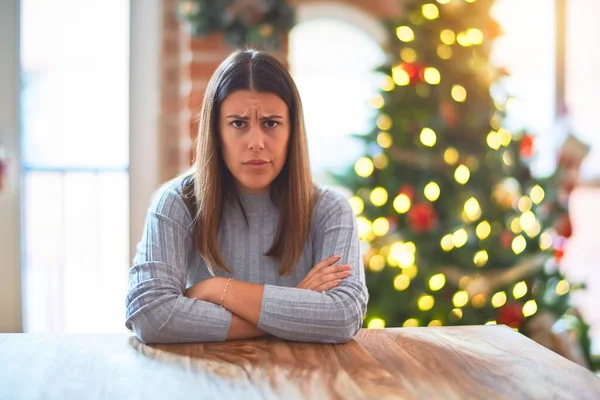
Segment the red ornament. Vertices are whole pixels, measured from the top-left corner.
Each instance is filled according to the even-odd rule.
[[[508,303],[499,309],[497,316],[497,324],[507,325],[513,328],[520,328],[521,325],[525,317],[522,312],[522,307],[519,303],[514,302]]]
[[[563,237],[557,237],[554,241],[555,259],[558,265],[561,261],[564,256],[565,252],[566,244],[567,240]]]
[[[421,203],[413,206],[409,212],[408,217],[408,221],[411,229],[418,233],[424,233],[432,229],[435,225],[437,221],[437,215],[431,203]]]
[[[520,153],[522,157],[527,158],[531,157],[533,153],[534,139],[535,138],[531,135],[524,135],[521,141],[520,148]]]
[[[424,71],[426,67],[425,63],[419,62],[412,63],[401,63],[401,66],[404,71],[406,71],[410,79],[411,84],[416,84],[419,82],[424,80]]]
[[[504,248],[510,248],[514,237],[512,233],[510,231],[506,230],[501,233],[501,238],[500,236],[501,243]]]
[[[414,198],[414,189],[411,185],[405,184],[401,186],[398,192],[398,194],[404,194],[412,201]]]
[[[568,214],[564,214],[558,218],[555,225],[555,229],[557,233],[561,236],[565,238],[570,238],[572,235],[572,227],[570,219]]]

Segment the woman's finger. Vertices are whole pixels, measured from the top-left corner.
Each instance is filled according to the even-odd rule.
[[[341,279],[337,279],[339,280],[335,280],[329,281],[321,285],[314,289],[314,291],[321,292],[332,289],[333,288],[337,286],[341,281]]]

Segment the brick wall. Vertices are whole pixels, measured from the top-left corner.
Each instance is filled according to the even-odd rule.
[[[220,34],[216,34],[203,38],[190,37],[188,25],[177,20],[176,12],[178,0],[163,0],[163,46],[161,94],[162,104],[161,127],[159,147],[161,151],[159,158],[161,165],[161,182],[176,175],[188,166],[191,160],[191,149],[197,134],[197,124],[194,117],[199,113],[207,83],[217,66],[233,49],[225,44]],[[346,0],[337,2],[347,4],[380,18],[396,14],[400,11],[397,0]],[[287,44],[274,55],[287,65]],[[290,0],[290,4],[295,6],[305,3],[324,3],[318,0]]]

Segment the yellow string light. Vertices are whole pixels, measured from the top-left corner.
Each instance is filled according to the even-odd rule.
[[[540,248],[543,252],[544,251],[548,249],[552,246],[552,237],[549,232],[544,232],[540,237],[539,242],[540,240]]]
[[[396,28],[396,34],[399,40],[403,41],[404,42],[410,42],[414,40],[415,36],[414,37],[414,32],[410,27],[406,26],[400,26]]]
[[[373,158],[373,162],[375,167],[378,169],[382,170],[386,168],[389,164],[389,160],[387,155],[383,153],[379,154]]]
[[[446,281],[445,275],[443,273],[439,273],[434,275],[429,279],[429,286],[430,290],[435,291],[441,290],[445,285]]]
[[[482,44],[484,39],[483,33],[479,29],[473,28],[471,28],[467,30],[467,35],[469,42],[473,44],[478,45]]]
[[[425,18],[429,20],[433,20],[439,17],[439,11],[438,7],[434,4],[428,3],[429,4],[424,4],[422,7],[422,13]]]
[[[440,188],[438,184],[434,182],[430,182],[425,186],[424,190],[424,194],[427,199],[432,202],[436,201],[439,198],[440,194]]]
[[[377,142],[382,148],[387,149],[391,147],[393,142],[392,136],[387,132],[380,132],[377,136]]]
[[[361,216],[357,217],[357,222],[359,234],[360,239],[364,240],[368,238],[372,233],[372,225],[370,221],[366,218],[364,216]]]
[[[435,302],[434,298],[430,295],[424,294],[419,297],[417,303],[418,307],[420,311],[429,311],[434,306]]]
[[[532,206],[532,202],[530,198],[527,196],[522,196],[518,203],[518,208],[521,212],[525,213],[524,212],[531,210]]]
[[[405,71],[401,66],[397,66],[392,68],[392,76],[393,82],[399,86],[407,86],[410,82],[410,77],[407,71]]]
[[[533,238],[537,236],[541,231],[541,227],[540,223],[536,220],[535,220],[531,227],[530,227],[524,232],[526,233],[528,237]]]
[[[437,54],[441,59],[446,60],[450,59],[451,58],[453,53],[451,47],[447,46],[449,45],[440,44],[437,48]]]
[[[364,157],[356,161],[355,166],[355,172],[360,176],[365,178],[370,176],[372,173],[374,169],[374,165],[371,159]]]
[[[380,109],[384,106],[385,102],[383,96],[380,94],[376,94],[375,96],[368,101],[369,105],[374,109]]]
[[[451,234],[447,234],[441,239],[440,244],[442,248],[445,252],[449,252],[450,251],[454,248],[453,235]]]
[[[475,265],[479,267],[483,267],[488,262],[489,258],[488,254],[486,250],[481,250],[477,252],[476,252],[473,260]]]
[[[412,63],[416,61],[417,59],[417,54],[415,50],[411,48],[407,47],[401,50],[400,55],[401,59],[405,62],[408,63]]]
[[[455,101],[460,102],[465,102],[467,97],[467,93],[465,88],[463,86],[459,85],[453,85],[451,91],[451,96]]]
[[[441,80],[441,76],[439,71],[436,68],[432,67],[429,67],[425,68],[423,76],[425,81],[431,85],[435,85],[439,84]]]
[[[437,0],[438,3],[443,5],[445,4],[449,4],[451,0]]]
[[[523,306],[522,310],[524,317],[528,317],[536,313],[537,311],[537,305],[536,301],[532,299],[532,300],[527,301]]]
[[[377,187],[372,190],[372,191],[370,195],[370,199],[372,204],[379,207],[384,205],[387,202],[388,198],[388,194],[386,190],[382,187]]]
[[[561,280],[557,283],[555,291],[557,295],[562,296],[568,293],[570,289],[570,284],[565,280]]]
[[[471,197],[465,202],[464,207],[464,211],[467,217],[470,221],[474,221],[480,217],[481,215],[481,210],[478,200],[473,197]]]
[[[511,133],[507,130],[503,128],[499,128],[498,131],[498,137],[500,142],[502,146],[507,146],[511,143],[512,137]]]
[[[457,292],[456,292],[453,297],[453,303],[455,307],[459,308],[464,306],[468,303],[469,297],[466,291],[462,290]]]
[[[466,230],[461,228],[453,233],[452,238],[455,248],[459,248],[463,246],[467,243],[468,239],[468,235],[466,231]]]
[[[530,191],[530,197],[534,204],[540,204],[543,200],[545,195],[544,191],[542,187],[538,185],[535,185]]]
[[[407,268],[404,268],[402,273],[409,277],[410,279],[414,279],[418,273],[418,269],[416,265],[413,264]]]
[[[511,247],[514,253],[517,255],[521,253],[525,250],[526,246],[526,239],[521,235],[519,235],[514,238],[512,242]]]
[[[438,327],[443,325],[441,321],[436,319],[429,322],[428,327]]]
[[[385,259],[382,255],[378,254],[376,254],[371,257],[369,261],[369,269],[375,272],[378,272],[384,269],[385,265]]]
[[[491,226],[488,221],[483,221],[478,224],[478,225],[476,229],[476,234],[480,240],[484,240],[485,239],[490,235],[491,231]]]
[[[419,325],[419,320],[415,318],[411,318],[409,319],[408,319],[404,322],[403,327],[407,328],[418,327]]]
[[[456,149],[452,147],[449,147],[445,150],[444,155],[444,160],[447,164],[452,165],[456,164],[458,162],[459,158],[459,153]]]
[[[385,131],[389,130],[392,126],[392,119],[386,114],[380,114],[377,118],[376,123],[377,125],[380,130]]]
[[[453,320],[459,320],[463,317],[463,313],[462,309],[458,308],[453,308],[449,314],[449,318]]]
[[[466,32],[459,32],[456,37],[456,42],[457,40],[458,44],[464,47],[468,47],[472,45],[470,41]]]
[[[379,236],[383,236],[387,234],[388,232],[390,227],[389,222],[386,218],[382,217],[379,217],[373,221],[372,228],[374,235]]]
[[[456,36],[454,32],[453,31],[448,29],[445,29],[440,32],[440,39],[442,43],[449,46],[454,44],[456,40]]]
[[[383,319],[379,318],[373,318],[369,321],[368,325],[368,329],[380,329],[385,328],[385,322]]]
[[[409,287],[410,283],[410,279],[407,275],[403,274],[400,274],[395,277],[394,282],[394,287],[397,291],[401,291],[405,290]]]
[[[491,301],[493,308],[497,308],[501,307],[506,303],[507,299],[506,293],[503,291],[501,291],[494,294]]]
[[[532,228],[537,221],[535,216],[533,212],[532,211],[529,211],[525,212],[520,216],[519,221],[521,227],[523,231],[527,231]]]
[[[403,243],[405,244],[403,246],[405,251],[410,253],[415,254],[416,252],[416,245],[412,242],[408,241],[410,242]]]
[[[380,87],[383,90],[388,92],[393,90],[395,86],[393,79],[389,75],[385,75],[383,78],[383,81]]]
[[[426,127],[421,130],[420,136],[420,140],[422,144],[428,147],[432,147],[436,144],[437,138],[436,133],[430,128]]]
[[[512,232],[516,234],[520,234],[522,231],[522,229],[519,217],[512,217],[509,221],[509,226]]]
[[[486,141],[489,147],[495,150],[497,150],[501,147],[501,143],[499,138],[497,132],[492,130],[493,131],[490,131],[487,137]]]
[[[394,209],[400,214],[404,214],[404,213],[408,212],[411,206],[411,201],[409,197],[405,194],[401,193],[394,199],[393,204]]]
[[[355,214],[358,215],[362,213],[364,209],[364,204],[363,200],[359,197],[358,196],[354,196],[348,200]]]
[[[497,325],[497,322],[495,320],[491,320],[489,321],[488,321],[484,324],[487,325]]]
[[[513,288],[513,296],[516,300],[517,299],[521,298],[527,294],[527,290],[528,290],[526,282],[522,281],[517,283],[516,283]]]
[[[454,176],[456,181],[461,184],[466,184],[470,178],[470,173],[469,168],[462,164],[456,168]]]

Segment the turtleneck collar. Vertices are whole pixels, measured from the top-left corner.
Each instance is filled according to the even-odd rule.
[[[237,194],[239,197],[246,211],[251,213],[264,211],[269,210],[274,206],[271,200],[270,190],[268,190],[262,193],[254,194],[245,192],[241,190],[237,190]]]

